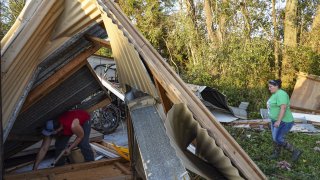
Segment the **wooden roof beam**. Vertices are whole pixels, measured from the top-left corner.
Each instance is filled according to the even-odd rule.
[[[99,167],[111,165],[115,163],[116,162],[123,162],[125,161],[121,158],[113,158],[111,159],[103,160],[88,162],[84,163],[72,164],[67,165],[53,168],[41,169],[42,170],[33,171],[17,174],[9,174],[5,176],[5,179],[41,179],[41,177],[45,177],[52,174],[61,174],[70,172],[74,172],[87,169],[91,169]]]
[[[66,79],[79,69],[84,65],[86,64],[86,62],[87,58],[97,51],[100,47],[101,46],[95,45],[94,45],[78,55],[76,57],[50,77],[42,83],[33,89],[28,95],[20,112],[24,112],[43,97],[53,90],[56,87],[60,84]]]
[[[109,40],[108,42],[107,40],[92,36],[88,35],[85,35],[85,38],[90,41],[97,45],[110,49],[111,49],[111,45]]]

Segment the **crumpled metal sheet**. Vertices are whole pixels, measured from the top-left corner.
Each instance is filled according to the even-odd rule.
[[[175,149],[177,154],[182,160],[187,168],[192,171],[208,179],[219,179],[223,178],[230,179],[243,179],[240,175],[238,169],[232,165],[230,160],[223,152],[221,148],[217,146],[214,139],[208,135],[207,130],[201,127],[198,122],[194,119],[192,114],[184,103],[179,104],[175,104],[167,114],[167,119],[165,123],[166,130],[169,137],[172,145]],[[196,140],[196,152],[197,156],[188,151],[187,148],[193,140]]]
[[[104,11],[101,6],[97,6],[101,9],[101,15],[107,31],[108,37],[110,39],[110,43],[112,48],[112,53],[117,66],[117,70],[119,78],[120,85],[124,88],[126,84],[131,86],[144,92],[149,94],[154,97],[158,97],[155,87],[138,53],[135,49],[133,45],[128,40],[123,33],[116,24],[114,24],[112,19],[108,17]]]

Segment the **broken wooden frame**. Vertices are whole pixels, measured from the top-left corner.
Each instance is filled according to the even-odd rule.
[[[115,158],[111,159],[89,162],[76,164],[72,164],[64,166],[53,168],[43,169],[24,173],[16,174],[7,174],[3,177],[8,180],[13,179],[54,179],[52,178],[61,179],[81,179],[85,178],[92,179],[102,179],[100,178],[106,179],[110,178],[129,179],[131,178],[131,173],[128,167],[127,162],[121,158]]]

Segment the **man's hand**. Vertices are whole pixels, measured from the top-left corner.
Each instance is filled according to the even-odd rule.
[[[69,154],[70,156],[71,150],[69,147],[64,150],[64,155],[68,156]]]
[[[274,127],[278,128],[280,125],[281,121],[277,120],[279,121],[277,121],[274,123]]]

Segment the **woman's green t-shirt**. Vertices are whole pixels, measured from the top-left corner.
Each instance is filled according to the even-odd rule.
[[[280,112],[280,107],[282,104],[286,104],[287,106],[285,113],[282,119],[283,122],[292,122],[293,120],[294,119],[290,109],[290,102],[289,97],[287,93],[281,89],[279,89],[273,94],[272,94],[267,103],[269,118],[274,121],[278,120],[278,116]]]

